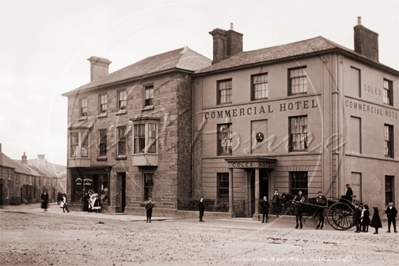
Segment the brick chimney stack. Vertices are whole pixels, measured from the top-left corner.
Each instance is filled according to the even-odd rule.
[[[112,62],[107,59],[99,57],[93,56],[88,59],[89,60],[91,65],[90,69],[91,81],[98,79],[105,76],[109,74],[109,64],[112,63]]]
[[[235,55],[243,51],[243,34],[237,32],[233,30],[233,23],[231,23],[231,29],[227,31],[217,28],[208,33],[213,36],[213,59],[212,64],[214,64],[225,59]]]
[[[354,51],[370,59],[378,62],[379,58],[378,53],[379,55],[378,42],[378,34],[364,27],[361,23],[361,17],[358,17],[358,23],[354,28]]]
[[[25,155],[25,151],[24,153],[21,157],[21,160],[22,164],[27,164],[28,163],[26,153]]]

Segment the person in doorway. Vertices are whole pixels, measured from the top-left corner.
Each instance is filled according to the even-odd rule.
[[[356,233],[360,233],[360,223],[362,211],[361,207],[359,205],[355,204],[355,208],[353,216],[353,223],[355,224],[356,228],[355,234]]]
[[[316,229],[323,229],[324,225],[324,211],[326,206],[327,208],[328,204],[326,197],[323,194],[322,196],[322,191],[320,191],[318,192],[318,196],[315,200],[315,204],[321,207],[317,209],[317,214],[319,219],[317,225],[316,224]]]
[[[374,234],[378,234],[378,228],[382,228],[381,220],[380,219],[379,212],[377,207],[373,207],[374,211],[372,221],[371,219],[370,227],[374,227],[375,229],[375,230]]]
[[[204,201],[203,197],[201,197],[199,203],[199,222],[204,222],[203,220],[204,212],[205,208]]]
[[[352,201],[353,191],[351,188],[350,184],[346,184],[346,186],[347,190],[345,195],[343,196],[341,196],[341,197],[350,201]]]
[[[262,203],[261,201],[262,215],[262,223],[267,223],[268,219],[269,207],[269,203],[266,196],[264,196],[263,199]]]
[[[83,211],[89,211],[89,204],[90,206],[89,200],[90,198],[88,192],[85,191],[84,193],[83,200]]]
[[[364,207],[362,211],[361,222],[361,228],[363,232],[368,232],[368,230],[370,223],[370,217],[369,209],[368,205],[364,205]]]
[[[305,201],[306,198],[305,197],[302,193],[302,191],[299,191],[297,196],[294,197],[293,202],[293,211],[296,217],[296,229],[298,229],[299,225],[301,230],[303,226],[302,221],[302,208],[300,204]]]
[[[63,194],[62,203],[61,202],[63,211],[65,214],[65,209],[69,214],[69,211],[67,207],[67,198],[65,194]]]
[[[385,211],[386,214],[388,218],[388,229],[387,233],[390,233],[391,223],[393,224],[394,233],[397,233],[396,227],[396,223],[397,209],[393,206],[393,202],[390,202],[389,205]]]
[[[47,190],[44,190],[41,196],[42,203],[41,204],[41,208],[45,210],[43,211],[47,211],[48,205],[49,195],[47,194]]]
[[[151,223],[152,211],[152,210],[155,206],[151,201],[151,197],[150,199],[149,197],[148,202],[145,207],[146,211],[147,221],[146,221],[147,223]]]
[[[273,211],[279,218],[279,216],[281,212],[281,198],[279,194],[278,189],[276,189],[275,188],[274,193],[272,200]]]

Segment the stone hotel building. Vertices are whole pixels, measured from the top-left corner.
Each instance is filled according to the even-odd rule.
[[[354,51],[321,37],[252,51],[243,51],[243,34],[230,30],[215,29],[209,33],[213,36],[213,62],[186,48],[148,58],[108,75],[108,60],[94,57],[90,58],[92,78],[90,83],[66,94],[69,103],[68,116],[68,195],[75,202],[81,202],[83,192],[91,188],[102,195],[104,205],[111,211],[124,212],[139,212],[140,204],[150,196],[155,200],[159,213],[176,214],[177,200],[190,198],[197,199],[201,196],[229,204],[229,214],[257,218],[259,211],[259,200],[264,196],[271,197],[274,189],[295,194],[301,189],[308,197],[315,197],[320,190],[328,197],[339,197],[346,192],[345,184],[351,184],[357,199],[382,209],[392,200],[398,206],[399,150],[399,72],[378,62],[378,34],[364,27],[359,20],[354,29]]]

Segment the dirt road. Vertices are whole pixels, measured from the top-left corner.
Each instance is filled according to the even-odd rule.
[[[241,220],[207,220],[203,223],[199,223],[195,220],[178,220],[156,221],[151,223],[112,220],[83,217],[79,218],[66,215],[41,215],[1,211],[0,215],[1,237],[0,265],[178,265],[399,265],[399,234],[388,234],[384,232],[373,236],[372,232],[356,234],[352,231],[318,230],[311,228],[299,230],[293,229],[291,224],[284,224],[277,221],[272,224],[264,224]]]

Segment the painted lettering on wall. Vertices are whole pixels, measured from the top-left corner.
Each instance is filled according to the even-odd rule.
[[[382,90],[378,88],[370,86],[370,85],[365,84],[364,87],[364,91],[369,93],[381,96],[382,94]]]
[[[368,113],[381,116],[381,117],[385,116],[385,117],[398,119],[399,115],[399,112],[387,109],[382,107],[369,104],[352,100],[345,100],[345,107],[353,109],[362,111]]]
[[[237,108],[226,110],[210,111],[204,113],[205,119],[209,119],[209,118],[213,119],[233,117],[242,116],[246,116],[266,114],[275,112],[273,106],[269,105],[254,106],[243,108]],[[280,112],[303,109],[316,108],[319,106],[316,100],[303,100],[305,101],[300,101],[285,103],[279,103],[276,109]]]

